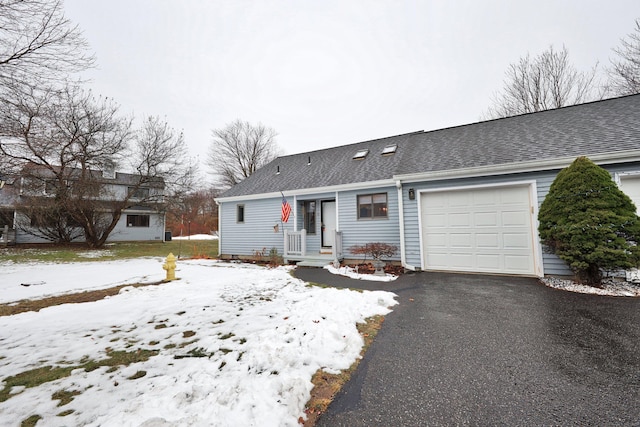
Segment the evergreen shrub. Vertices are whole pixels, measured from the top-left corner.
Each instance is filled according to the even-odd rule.
[[[568,167],[560,171],[551,186],[549,192],[540,208],[539,217],[539,234],[544,244],[570,267],[580,282],[594,286],[601,285],[603,271],[637,267],[640,261],[640,247],[636,243],[640,243],[640,220],[636,213],[636,208],[631,199],[618,188],[608,171],[598,166],[586,157],[579,157]]]

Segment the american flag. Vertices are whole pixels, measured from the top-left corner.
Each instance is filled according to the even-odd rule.
[[[288,222],[289,217],[291,212],[291,206],[283,195],[282,197],[282,201],[281,218],[282,222]]]

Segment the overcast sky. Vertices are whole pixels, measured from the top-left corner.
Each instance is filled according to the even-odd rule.
[[[65,0],[66,16],[79,25],[97,58],[97,68],[86,74],[95,93],[115,98],[125,112],[141,117],[156,114],[184,133],[192,156],[204,159],[211,144],[211,130],[221,128],[237,118],[275,128],[278,142],[286,155],[421,130],[430,130],[476,122],[489,105],[493,94],[501,89],[507,67],[529,52],[533,57],[553,45],[559,50],[565,45],[576,68],[586,71],[598,62],[606,67],[621,39],[634,30],[634,19],[640,17],[640,0],[579,1],[543,0],[390,1],[362,0],[313,1],[279,0],[248,1],[236,0]]]

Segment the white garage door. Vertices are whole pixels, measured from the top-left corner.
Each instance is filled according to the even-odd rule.
[[[526,185],[480,188],[421,193],[421,219],[424,267],[429,270],[494,273],[525,275],[535,275],[535,256],[532,224],[533,220],[530,197],[530,186]]]
[[[634,203],[636,207],[638,212],[640,212],[640,177],[636,176],[631,177],[622,177],[620,181],[620,186],[624,193],[625,193],[631,198]]]

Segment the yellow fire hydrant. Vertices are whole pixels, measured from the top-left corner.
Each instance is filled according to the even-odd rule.
[[[169,281],[176,280],[175,272],[176,266],[176,258],[171,252],[167,257],[165,262],[162,267],[166,272],[166,281]]]

